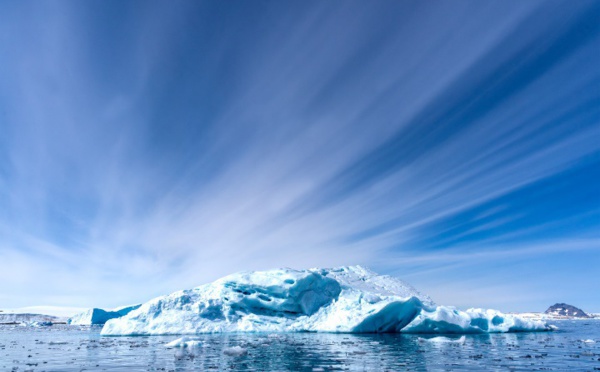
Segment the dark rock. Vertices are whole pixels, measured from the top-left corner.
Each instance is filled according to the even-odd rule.
[[[558,303],[549,307],[544,313],[549,314],[560,316],[564,316],[580,318],[592,318],[582,310],[574,306],[563,303]]]

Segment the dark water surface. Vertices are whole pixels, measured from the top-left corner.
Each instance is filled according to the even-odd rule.
[[[14,326],[0,326],[0,371],[80,371],[85,370],[158,371],[216,370],[271,371],[329,371],[340,370],[363,371],[397,371],[498,370],[533,371],[537,370],[584,371],[600,370],[600,320],[578,320],[574,321],[553,321],[561,329],[557,332],[479,335],[467,335],[462,340],[455,336],[431,341],[425,335],[362,335],[305,333],[295,334],[229,334],[199,335],[202,346],[183,349],[169,349],[164,346],[179,336],[125,337],[100,337],[100,327],[80,327],[56,326],[41,328]],[[244,356],[229,356],[225,354],[226,348],[240,346],[248,351]]]

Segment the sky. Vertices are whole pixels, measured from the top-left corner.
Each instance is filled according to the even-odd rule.
[[[556,302],[566,302],[595,313],[600,309],[600,1],[509,0],[405,1],[28,1],[0,0],[0,308],[46,305],[106,308],[141,302],[180,289],[191,288],[241,270],[324,267],[359,264],[404,279],[440,304],[467,307],[490,307],[505,311],[542,311]]]

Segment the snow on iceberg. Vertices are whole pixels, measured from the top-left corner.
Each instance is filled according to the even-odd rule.
[[[358,265],[331,269],[292,270],[288,269],[233,274],[208,284],[153,299],[122,317],[108,320],[101,331],[102,335],[136,335],[189,334],[227,332],[338,332],[361,333],[405,332],[420,333],[474,333],[528,331],[547,331],[552,329],[542,321],[528,320],[494,311],[473,309],[460,311],[450,307],[436,306],[428,296],[422,294],[406,283],[393,277],[377,274]]]
[[[105,324],[108,320],[118,318],[128,314],[130,312],[140,307],[142,305],[137,305],[127,306],[118,308],[113,310],[107,310],[96,308],[92,308],[85,311],[74,316],[68,320],[68,324],[73,325],[100,325]]]

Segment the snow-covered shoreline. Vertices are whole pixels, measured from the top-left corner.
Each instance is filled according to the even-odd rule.
[[[596,320],[600,320],[600,314],[588,314],[592,317],[585,318],[581,317],[567,316],[563,316],[551,314],[540,312],[527,312],[519,313],[515,312],[511,312],[506,314],[515,315],[527,319],[546,321],[559,320],[572,320],[583,321]]]
[[[31,314],[48,316],[52,316],[60,318],[68,318],[78,313],[80,313],[86,310],[86,308],[76,307],[52,306],[28,306],[28,307],[1,309],[0,314]]]

